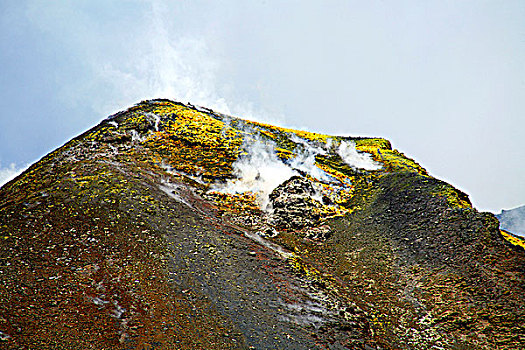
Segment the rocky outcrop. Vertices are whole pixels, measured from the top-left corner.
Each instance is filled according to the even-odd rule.
[[[269,197],[270,201],[272,214],[271,217],[273,222],[277,227],[292,230],[299,230],[308,227],[317,226],[320,220],[319,207],[319,202],[314,199],[316,192],[311,183],[303,177],[294,176],[273,190]]]
[[[277,187],[272,192],[269,196],[270,212],[269,219],[270,223],[280,230],[295,231],[299,234],[308,238],[319,240],[324,240],[329,236],[330,230],[327,226],[321,227],[322,219],[323,201],[325,205],[330,201],[327,197],[321,198],[320,193],[314,189],[313,185],[307,178],[299,176],[293,176]]]

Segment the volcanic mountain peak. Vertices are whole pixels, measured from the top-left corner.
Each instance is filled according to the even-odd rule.
[[[249,348],[308,349],[428,349],[446,348],[515,349],[525,346],[525,255],[521,239],[500,234],[497,221],[491,214],[476,212],[463,192],[428,175],[422,167],[391,147],[390,141],[380,138],[339,137],[283,128],[226,116],[208,109],[166,100],[151,100],[114,115],[47,156],[0,189],[1,273],[0,339],[10,348],[127,349],[134,348],[225,349]]]

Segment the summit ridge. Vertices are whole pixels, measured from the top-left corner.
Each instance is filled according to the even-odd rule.
[[[525,347],[525,241],[501,231],[494,215],[476,211],[466,194],[431,175],[414,160],[394,149],[388,140],[381,138],[341,137],[279,127],[228,116],[203,107],[162,99],[145,101],[113,115],[41,159],[0,189],[0,299],[0,341],[7,349],[365,349],[519,349]]]

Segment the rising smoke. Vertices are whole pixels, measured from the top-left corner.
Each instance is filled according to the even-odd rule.
[[[269,196],[275,188],[293,176],[306,174],[322,182],[338,181],[317,166],[315,157],[320,154],[325,154],[331,149],[333,142],[331,138],[323,148],[294,134],[289,134],[289,138],[296,144],[296,155],[291,160],[283,161],[275,154],[275,145],[270,141],[259,139],[252,139],[245,141],[244,149],[245,153],[238,158],[233,164],[233,174],[236,179],[229,180],[224,184],[216,184],[211,187],[211,191],[227,193],[240,193],[251,192],[256,194],[261,209],[270,211],[269,202]],[[363,153],[358,153],[353,142],[342,141],[337,150],[343,161],[352,167],[370,170],[380,169],[381,165],[371,159],[369,154]],[[350,184],[339,184],[345,186]]]
[[[237,179],[230,180],[224,185],[218,185],[211,188],[215,191],[229,193],[238,193],[251,192],[256,193],[260,206],[263,210],[267,208],[269,195],[276,187],[297,173],[291,167],[287,165],[278,158],[275,153],[273,144],[260,140],[252,140],[246,150],[247,154],[241,156],[233,164],[233,174]]]
[[[371,155],[367,153],[359,153],[356,148],[354,142],[350,141],[346,142],[342,141],[338,149],[338,153],[345,163],[354,168],[359,168],[367,170],[379,170],[382,166],[371,158]]]
[[[166,98],[209,108],[225,114],[241,116],[246,119],[274,124],[283,120],[283,116],[279,112],[270,114],[263,110],[256,108],[249,102],[228,94],[230,81],[221,80],[219,72],[224,62],[213,53],[208,36],[179,31],[170,16],[178,5],[163,0],[151,0],[144,3],[149,6],[143,22],[135,24],[139,28],[137,36],[130,45],[124,62],[121,57],[104,56],[102,61],[91,56],[89,64],[95,72],[94,82],[90,85],[92,90],[87,93],[74,92],[79,96],[92,96],[94,109],[105,115],[115,112],[145,99]]]
[[[315,165],[317,155],[323,155],[327,153],[326,149],[301,138],[294,134],[289,134],[290,140],[297,144],[296,152],[298,153],[295,158],[293,158],[290,164],[293,168],[308,174],[314,178],[323,181],[330,181],[331,177],[324,171]]]

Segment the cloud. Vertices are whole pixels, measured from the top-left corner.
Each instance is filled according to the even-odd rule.
[[[28,166],[26,165],[21,167],[17,167],[13,162],[9,166],[4,168],[0,167],[0,187],[2,186],[13,179],[25,170]]]

